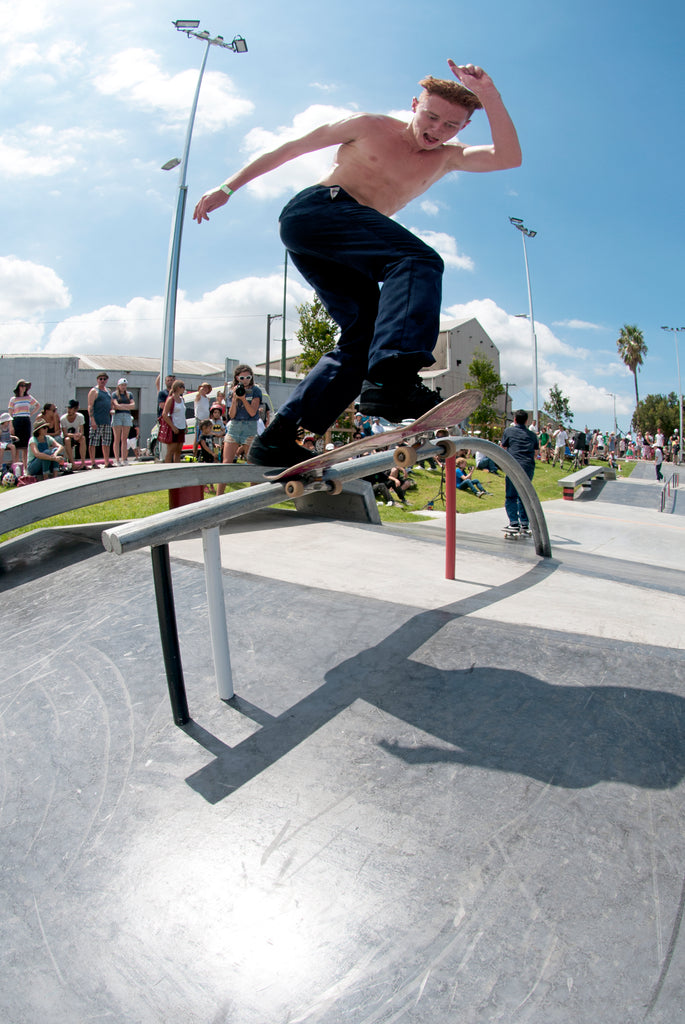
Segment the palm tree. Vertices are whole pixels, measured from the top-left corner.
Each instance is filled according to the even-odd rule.
[[[621,329],[620,335],[617,341],[617,348],[621,359],[633,374],[635,382],[636,406],[639,405],[637,374],[638,369],[643,363],[643,357],[647,354],[647,350],[642,331],[635,325],[625,324]]]

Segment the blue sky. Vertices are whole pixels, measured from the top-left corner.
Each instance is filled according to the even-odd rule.
[[[635,323],[643,330],[649,353],[639,377],[640,395],[677,390],[675,338],[659,326],[685,326],[682,260],[685,79],[682,72],[683,8],[677,3],[608,2],[557,4],[544,0],[412,3],[401,0],[325,5],[312,1],[145,3],[23,0],[20,6],[0,1],[0,206],[0,352],[160,354],[166,258],[179,171],[163,172],[160,165],[180,153],[204,45],[175,31],[172,19],[195,16],[212,35],[244,35],[250,50],[244,56],[212,47],[202,90],[188,169],[189,196],[181,259],[176,355],[197,359],[263,361],[267,313],[281,313],[284,253],[276,229],[279,210],[292,192],[311,183],[327,168],[331,153],[313,154],[246,187],[201,227],[190,220],[195,201],[257,153],[314,126],[357,111],[406,112],[424,74],[449,77],[446,58],[483,65],[497,85],[519,131],[524,157],[522,168],[487,175],[452,174],[396,215],[399,221],[432,242],[447,261],[442,301],[445,316],[477,315],[501,351],[502,378],[510,383],[515,405],[532,406],[531,354],[527,296],[521,236],[508,222],[515,215],[539,233],[527,243],[539,350],[539,405],[555,382],[570,397],[576,424],[612,428],[615,396],[618,426],[627,430],[634,403],[633,379],[617,358],[615,342],[623,323]],[[294,272],[289,279],[286,339],[298,328],[295,305],[312,296]],[[480,112],[462,135],[465,142],[489,141],[487,120]],[[283,330],[276,320],[271,337],[279,339]]]

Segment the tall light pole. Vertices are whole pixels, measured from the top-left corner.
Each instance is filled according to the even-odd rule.
[[[269,395],[270,387],[270,364],[271,354],[270,356],[271,347],[270,343],[271,339],[271,325],[272,321],[281,318],[282,314],[267,314],[266,354],[265,390]]]
[[[678,384],[679,416],[679,439],[678,462],[682,464],[683,458],[683,401],[680,371],[679,356],[678,333],[685,330],[685,327],[676,327],[662,326],[661,329],[673,332],[675,344]]]
[[[160,376],[160,387],[164,387],[164,379],[173,372],[176,309],[181,238],[187,193],[186,176],[190,145],[200,90],[210,48],[214,46],[231,50],[237,53],[247,52],[247,44],[242,37],[236,36],[231,43],[226,43],[222,36],[211,37],[208,31],[198,32],[200,21],[185,19],[172,22],[176,29],[205,43],[205,48],[188,123],[183,155],[180,161],[174,159],[167,162],[162,169],[171,169],[180,163],[179,181],[177,202],[172,223],[168,257],[164,316],[163,341]]]
[[[618,434],[617,422],[616,411],[616,400],[617,396],[612,393],[607,393],[613,400],[613,409],[614,429],[614,433]]]
[[[530,279],[526,245],[526,237],[532,238],[536,236],[537,232],[526,228],[521,218],[509,217],[510,221],[515,228],[520,231],[522,236],[529,305],[529,311],[531,331],[531,337],[533,372],[533,416],[537,431],[539,431],[538,388],[538,369],[537,346]]]

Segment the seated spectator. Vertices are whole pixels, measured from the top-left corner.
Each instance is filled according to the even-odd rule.
[[[85,417],[79,411],[79,402],[75,399],[71,399],[68,404],[67,412],[60,419],[60,426],[64,447],[68,461],[76,468],[87,470],[86,458]],[[76,452],[80,455],[80,467],[76,466]]]
[[[407,505],[406,492],[416,487],[416,484],[411,479],[405,471],[394,465],[389,472],[388,476],[387,485],[397,496],[402,505]]]
[[[316,453],[316,440],[315,436],[310,434],[305,436],[302,441],[302,446],[305,451],[310,453],[312,458]],[[308,458],[307,454],[303,454],[303,459]]]
[[[479,498],[485,497],[488,493],[479,481],[471,478],[473,469],[469,470],[466,459],[464,458],[456,458],[456,485],[458,490],[468,490]]]
[[[494,475],[498,475],[499,471],[496,463],[482,452],[476,451],[474,452],[475,462],[475,467],[477,470],[486,471]]]
[[[363,478],[372,485],[374,496],[381,499],[387,506],[392,506],[396,504],[391,495],[391,489],[395,489],[391,480],[390,471],[382,471]],[[401,494],[400,499],[402,503],[406,504]]]
[[[10,456],[10,465],[17,461],[17,453],[16,444],[18,437],[11,432],[12,417],[7,412],[0,415],[0,452],[9,452]],[[4,463],[4,454],[1,459]]]
[[[59,472],[64,471],[66,463],[64,456],[64,448],[52,437],[48,433],[48,423],[39,416],[34,425],[32,437],[29,443],[28,474],[40,478],[50,477]]]
[[[52,403],[48,402],[44,404],[41,414],[39,412],[39,418],[42,418],[48,426],[48,434],[56,439],[61,437],[60,417],[58,415],[56,406]]]

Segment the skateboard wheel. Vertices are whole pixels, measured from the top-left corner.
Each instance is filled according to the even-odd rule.
[[[393,461],[395,465],[399,467],[408,466],[413,466],[417,460],[417,454],[415,449],[403,446],[397,448],[393,454]]]
[[[304,484],[299,480],[290,480],[285,485],[284,489],[287,496],[293,498],[301,497],[304,493],[305,489]]]
[[[341,493],[343,489],[343,483],[339,479],[327,480],[327,489],[329,493],[333,495],[337,495]]]
[[[442,449],[443,454],[443,458],[449,458],[455,456],[457,451],[456,445],[450,439],[436,439],[435,444]]]

